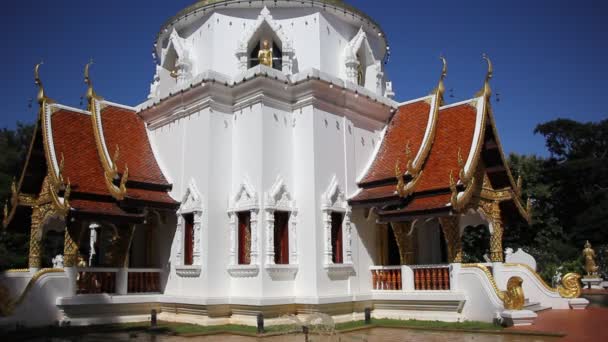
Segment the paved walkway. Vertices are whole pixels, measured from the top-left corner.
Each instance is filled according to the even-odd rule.
[[[608,308],[591,307],[586,310],[550,310],[540,313],[533,326],[508,328],[511,330],[528,330],[552,332],[561,332],[567,335],[559,341],[608,341]]]

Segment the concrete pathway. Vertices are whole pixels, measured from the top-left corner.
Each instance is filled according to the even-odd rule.
[[[540,312],[534,325],[530,326],[509,328],[508,330],[527,330],[549,332],[558,332],[565,333],[567,336],[558,341],[592,341],[596,342],[603,341],[608,341],[608,308],[591,307],[586,310],[549,310],[544,312]]]

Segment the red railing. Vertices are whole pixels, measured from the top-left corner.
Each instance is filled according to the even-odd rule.
[[[375,266],[370,269],[372,273],[372,282],[374,290],[402,290],[402,272],[400,266]]]
[[[83,270],[78,272],[77,281],[77,294],[97,294],[104,293],[111,294],[116,293],[116,270],[92,269],[88,269],[85,271]]]
[[[135,271],[129,270],[128,277],[128,284],[127,293],[131,294],[134,293],[155,293],[160,292],[160,271]]]
[[[450,269],[449,265],[432,265],[430,266],[411,266],[414,274],[414,282],[415,290],[436,290],[434,291],[443,290],[450,290]]]

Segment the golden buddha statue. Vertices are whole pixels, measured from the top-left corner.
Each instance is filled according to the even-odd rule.
[[[268,40],[264,40],[262,44],[263,45],[258,54],[258,59],[260,64],[265,65],[272,68],[273,61],[272,50],[269,45],[270,45]]]
[[[585,247],[583,251],[583,255],[585,259],[585,271],[587,272],[587,276],[590,277],[599,275],[598,274],[598,268],[599,268],[596,264],[595,260],[596,254],[591,245],[589,241],[587,241],[585,245]]]

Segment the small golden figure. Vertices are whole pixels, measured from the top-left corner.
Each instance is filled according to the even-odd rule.
[[[268,40],[264,40],[262,44],[263,48],[259,51],[258,55],[259,63],[266,66],[271,67],[273,63],[272,48],[270,48]]]
[[[596,254],[591,245],[589,241],[587,241],[585,245],[585,247],[583,251],[583,255],[585,259],[585,268],[588,277],[597,276],[598,274],[598,268],[599,268],[596,264],[595,260]]]

